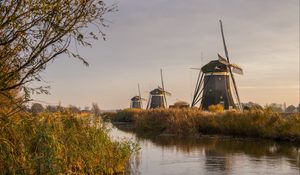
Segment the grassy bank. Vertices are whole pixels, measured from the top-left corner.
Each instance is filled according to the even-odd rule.
[[[125,141],[121,142],[115,142],[110,139],[107,133],[107,129],[102,125],[98,118],[92,121],[88,114],[75,114],[66,112],[64,113],[43,113],[35,115],[29,114],[19,114],[9,117],[0,117],[0,172],[3,174],[113,174],[123,172],[125,169],[131,154],[135,150],[134,145],[130,142]]]
[[[114,114],[109,114],[105,117],[113,122],[132,122],[136,131],[147,132],[154,132],[158,134],[173,134],[185,136],[189,135],[208,134],[220,134],[242,136],[264,138],[294,141],[300,142],[300,114],[294,114],[287,116],[266,110],[256,110],[241,112],[234,111],[218,112],[206,112],[196,109],[160,109],[148,110],[126,109]]]

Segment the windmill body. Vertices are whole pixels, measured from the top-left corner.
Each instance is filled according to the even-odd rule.
[[[150,92],[150,96],[149,107],[150,109],[159,108],[166,108],[164,92],[162,88],[159,87],[155,89]]]
[[[227,109],[236,108],[231,91],[230,82],[229,71],[227,66],[219,61],[220,60],[215,60],[210,62],[201,68],[201,70],[204,75],[204,79],[203,85],[204,83],[202,98],[201,102],[201,106],[204,110],[208,110],[208,107],[211,105],[221,104],[224,105],[224,109]]]
[[[164,84],[162,70],[161,68],[161,78],[162,88],[160,87],[157,88],[151,91],[150,90],[148,105],[147,104],[147,109],[161,108],[165,108],[167,107],[167,103],[166,96],[170,96],[172,94],[168,92],[167,92],[164,87]]]
[[[140,96],[133,96],[135,97],[131,98],[131,101],[130,108],[136,108],[141,109],[142,107],[142,100]]]
[[[208,110],[209,106],[214,105],[220,104],[224,106],[224,109],[230,109],[237,108],[234,101],[233,94],[237,92],[232,93],[233,88],[231,88],[232,73],[243,74],[243,70],[239,66],[235,64],[230,64],[226,59],[219,55],[218,54],[219,59],[211,61],[207,64],[203,66],[200,70],[195,90],[193,99],[192,106],[195,106],[200,101],[200,107],[205,110]]]
[[[221,32],[225,54],[226,58],[224,58],[218,54],[218,60],[214,60],[205,65],[200,69],[195,89],[192,103],[192,107],[201,101],[200,106],[203,110],[208,110],[209,106],[214,105],[220,104],[224,106],[224,109],[229,109],[234,108],[241,109],[240,100],[235,80],[233,73],[243,74],[242,68],[235,64],[230,64],[229,56],[225,40],[223,29],[222,21],[220,20],[220,24]],[[237,106],[235,105],[232,94],[235,94],[238,104]],[[231,89],[231,84],[235,87]]]
[[[134,108],[141,109],[143,108],[143,102],[141,102],[146,100],[143,98],[142,98],[140,90],[140,87],[138,83],[138,91],[139,95],[137,95],[132,98],[131,99],[130,104],[130,108]]]

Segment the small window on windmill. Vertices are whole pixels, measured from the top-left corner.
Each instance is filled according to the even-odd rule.
[[[220,78],[219,76],[219,80],[222,80],[221,76]]]

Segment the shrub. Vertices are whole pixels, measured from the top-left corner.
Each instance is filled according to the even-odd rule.
[[[300,141],[300,113],[287,116],[268,110],[253,110],[241,112],[237,111],[229,111],[221,112],[219,107],[214,106],[210,109],[215,112],[208,112],[193,108],[181,109],[157,109],[133,111],[127,112],[129,110],[121,111],[114,116],[124,116],[122,117],[113,117],[115,122],[120,118],[124,121],[125,116],[129,117],[133,124],[135,129],[138,131],[157,133],[159,134],[163,133],[181,135],[189,136],[190,135],[196,135],[200,133],[207,134],[221,134],[265,138],[295,141]]]
[[[9,117],[0,117],[0,171],[4,174],[111,174],[123,172],[132,152],[134,151],[135,147],[132,143],[127,141],[119,142],[115,142],[110,139],[107,133],[105,126],[98,120],[91,121],[89,114],[76,115],[72,113],[67,112],[65,113],[43,113],[32,116],[28,114],[20,114]]]

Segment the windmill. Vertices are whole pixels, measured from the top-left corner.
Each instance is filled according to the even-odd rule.
[[[147,105],[147,109],[160,108],[165,108],[167,107],[167,103],[166,96],[170,96],[171,94],[171,93],[166,91],[164,85],[162,70],[161,68],[161,79],[162,87],[159,87],[151,91],[150,90],[148,103]]]
[[[210,62],[202,67],[199,71],[199,72],[195,89],[191,106],[194,106],[201,101],[200,107],[207,110],[210,105],[220,104],[224,105],[224,109],[236,108],[241,110],[240,100],[236,84],[235,78],[233,73],[241,74],[242,76],[243,72],[241,67],[235,64],[230,63],[230,61],[224,35],[222,21],[220,20],[220,24],[221,32],[225,54],[226,58],[224,58],[218,54],[218,59]],[[238,105],[235,105],[233,95],[234,94],[236,97]],[[233,84],[233,93],[231,91],[231,84]]]
[[[141,97],[140,88],[139,83],[138,85],[138,89],[139,95],[137,96],[133,96],[135,97],[131,98],[130,108],[136,108],[141,109],[143,108],[142,101],[144,101],[146,100]]]

